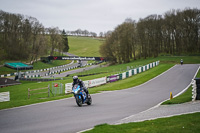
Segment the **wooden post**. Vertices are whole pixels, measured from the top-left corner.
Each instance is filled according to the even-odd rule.
[[[30,89],[28,87],[28,99],[30,99]]]
[[[50,88],[48,84],[48,98],[50,95]]]

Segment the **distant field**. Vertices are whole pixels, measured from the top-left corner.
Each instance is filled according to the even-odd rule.
[[[99,46],[104,42],[100,39],[99,39],[88,37],[80,37],[72,36],[68,36],[69,48],[70,46],[69,53],[70,53],[80,56],[85,56],[98,57],[100,56],[99,51]]]

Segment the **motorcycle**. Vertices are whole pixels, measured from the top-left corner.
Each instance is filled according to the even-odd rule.
[[[77,105],[80,107],[82,106],[82,104],[86,103],[87,105],[91,105],[92,101],[92,99],[90,95],[88,93],[88,97],[87,99],[87,94],[85,92],[80,86],[80,85],[77,84],[76,86],[75,84],[72,90],[72,94],[73,93],[76,100]]]

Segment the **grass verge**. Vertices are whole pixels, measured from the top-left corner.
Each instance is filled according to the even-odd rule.
[[[189,114],[177,116],[166,118],[161,118],[154,120],[150,120],[142,122],[131,123],[118,125],[112,125],[104,124],[95,126],[95,128],[89,131],[84,132],[87,133],[139,133],[147,133],[145,132],[152,133],[164,133],[168,132],[173,133],[196,133],[200,131],[200,125],[199,127],[200,119],[200,113],[192,113],[194,114]]]
[[[182,94],[181,95],[170,100],[168,100],[162,103],[161,105],[175,104],[179,104],[192,101],[192,86],[191,86],[186,90],[188,91],[186,91]]]

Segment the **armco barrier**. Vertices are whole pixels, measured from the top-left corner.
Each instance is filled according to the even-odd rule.
[[[97,86],[108,83],[109,82],[114,82],[118,80],[122,80],[124,79],[132,76],[147,70],[158,65],[159,65],[159,61],[158,61],[151,63],[144,66],[129,70],[127,72],[119,73],[121,74],[116,74],[111,76],[95,79],[94,80],[82,81],[84,82],[86,87],[89,88],[96,86]],[[65,93],[68,94],[66,93],[71,93],[72,89],[72,83],[69,83],[65,84]]]

